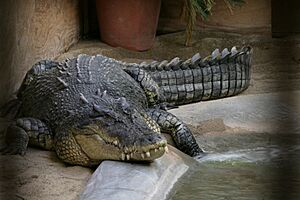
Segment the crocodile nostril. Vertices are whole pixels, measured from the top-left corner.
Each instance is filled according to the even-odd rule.
[[[153,138],[151,137],[150,137],[146,139],[150,142],[153,142]]]
[[[162,138],[160,135],[154,135],[150,137],[147,137],[146,139],[149,143],[153,143],[158,142],[163,139]]]

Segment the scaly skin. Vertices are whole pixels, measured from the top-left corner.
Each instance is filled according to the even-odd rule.
[[[3,149],[4,153],[24,155],[28,144],[38,146],[50,150],[55,150],[59,158],[70,164],[88,166],[97,165],[103,160],[152,161],[167,152],[166,141],[160,134],[160,129],[172,136],[178,148],[191,156],[196,156],[203,153],[188,127],[175,116],[167,112],[165,104],[170,105],[179,105],[197,101],[223,97],[237,94],[249,86],[250,74],[249,70],[251,49],[246,47],[239,52],[234,47],[231,52],[224,51],[220,54],[215,50],[211,57],[203,59],[197,54],[184,62],[177,58],[170,61],[156,62],[149,64],[124,63],[101,55],[94,56],[80,55],[76,58],[59,63],[52,61],[43,61],[36,63],[27,74],[19,90],[18,99],[8,103],[10,109],[4,109],[4,115],[11,110],[16,113],[16,119],[7,130],[7,147]]]
[[[46,140],[48,144],[54,144],[49,148],[55,150],[59,158],[70,164],[89,166],[98,164],[104,159],[121,160],[151,161],[163,155],[166,148],[166,141],[160,134],[159,126],[146,116],[147,100],[145,95],[139,84],[123,71],[118,62],[100,55],[94,56],[81,55],[76,58],[60,63],[49,61],[42,61],[36,64],[27,74],[19,91],[18,98],[21,102],[16,122],[9,127],[7,134],[8,147],[4,151],[8,153],[15,153],[24,154],[28,143],[36,145],[37,141],[41,140],[37,145],[42,146],[45,129],[36,129],[36,124],[41,124],[51,130],[52,136]],[[12,135],[16,137],[8,137]]]
[[[182,62],[178,57],[169,62],[154,62],[151,64],[142,66],[143,70],[149,73],[149,74],[157,84],[160,89],[161,102],[167,102],[174,105],[180,105],[189,103],[226,97],[236,95],[247,89],[250,83],[250,69],[251,65],[250,61],[251,57],[251,48],[247,47],[238,52],[234,47],[232,50],[233,54],[226,49],[223,50],[222,54],[215,50],[212,56],[202,59],[201,59],[199,54],[195,54],[192,58]]]
[[[202,151],[197,144],[191,132],[185,124],[173,115],[164,111],[166,108],[171,108],[175,106],[189,103],[232,96],[240,93],[249,87],[250,81],[250,74],[252,49],[249,47],[245,47],[238,51],[234,46],[229,53],[227,48],[220,53],[217,48],[209,57],[202,59],[198,53],[191,58],[183,61],[176,57],[169,62],[165,61],[159,62],[155,61],[149,64],[145,63],[140,63],[137,68],[135,64],[125,64],[125,68],[134,79],[140,84],[148,98],[149,104],[161,104],[155,110],[151,109],[149,113],[158,124],[163,132],[170,133],[177,147],[182,151],[192,156],[196,156],[202,153]]]

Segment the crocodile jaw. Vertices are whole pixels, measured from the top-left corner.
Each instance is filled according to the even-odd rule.
[[[160,157],[167,151],[167,144],[166,140],[162,140],[158,143],[153,144],[141,147],[123,147],[116,142],[107,142],[97,134],[92,134],[88,135],[84,134],[76,134],[74,136],[77,142],[81,147],[84,153],[90,158],[93,163],[98,163],[104,160],[111,160],[134,161],[152,161]]]

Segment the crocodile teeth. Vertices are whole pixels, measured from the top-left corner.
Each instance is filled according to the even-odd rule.
[[[126,154],[129,150],[126,146],[124,149],[124,150]]]
[[[157,152],[159,150],[155,149],[154,148],[154,152]]]
[[[166,145],[164,149],[167,154],[169,151],[167,146]]]
[[[128,153],[126,156],[127,161],[128,160],[130,160],[130,155]]]
[[[141,152],[141,156],[144,160],[145,156],[143,153],[142,154]]]
[[[159,149],[161,152],[164,148],[163,147],[159,147]]]
[[[148,159],[151,155],[149,151],[147,152],[146,153],[146,157],[148,157]]]
[[[133,157],[134,155],[134,153],[132,153],[131,152],[130,157]]]
[[[125,154],[123,152],[121,155],[121,159],[124,160],[125,160]]]
[[[114,143],[113,144],[116,146],[118,145],[118,141],[116,140],[112,142]]]

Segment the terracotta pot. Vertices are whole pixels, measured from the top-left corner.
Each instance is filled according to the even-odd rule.
[[[156,32],[160,9],[161,0],[96,0],[98,19],[101,37],[102,41],[112,46],[122,47],[133,50],[142,51],[147,50],[151,48],[154,42]]]

